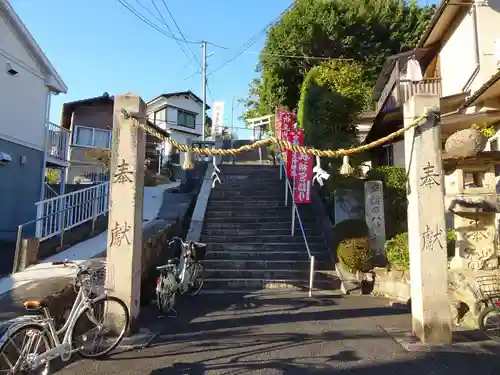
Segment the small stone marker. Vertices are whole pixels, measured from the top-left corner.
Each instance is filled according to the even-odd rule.
[[[378,255],[382,255],[385,253],[384,246],[386,239],[383,194],[383,185],[381,181],[366,181],[364,185],[365,197],[365,217],[369,231],[371,249],[375,251]]]
[[[106,286],[113,291],[110,293],[123,300],[129,309],[131,326],[129,333],[133,333],[137,328],[137,319],[139,314],[142,268],[143,199],[144,189],[145,131],[134,125],[136,121],[147,121],[126,118],[122,112],[124,109],[142,118],[146,117],[146,106],[140,97],[133,94],[115,96],[114,107],[110,183],[110,202],[108,232],[107,261],[107,267],[114,272],[107,272]]]
[[[450,344],[452,339],[451,323],[447,279],[447,253],[444,199],[444,177],[442,165],[441,132],[438,115],[434,117],[433,113],[439,115],[439,96],[430,94],[416,94],[404,104],[404,116],[405,126],[424,113],[427,108],[435,108],[436,112],[431,113],[426,122],[422,125],[412,128],[405,133],[405,161],[408,178],[408,231],[410,254],[411,297],[413,332],[423,343],[434,344]]]

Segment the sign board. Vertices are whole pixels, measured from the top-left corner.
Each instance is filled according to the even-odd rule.
[[[298,153],[287,150],[286,153],[286,171],[288,177],[296,177],[296,169],[297,163]],[[294,145],[298,145],[303,146],[304,144],[304,129],[292,129],[287,131],[287,140]]]
[[[215,136],[216,134],[220,134],[222,126],[223,126],[224,112],[224,102],[213,102],[212,126],[212,136]]]
[[[297,153],[297,162],[296,167],[295,184],[294,199],[297,204],[303,204],[311,202],[311,195],[313,160],[313,156],[303,153]]]

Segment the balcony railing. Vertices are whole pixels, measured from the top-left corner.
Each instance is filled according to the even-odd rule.
[[[440,98],[442,93],[441,84],[441,78],[426,78],[421,81],[415,82],[404,80],[397,81],[390,79],[383,91],[377,105],[378,111],[388,111],[395,108],[403,106],[406,101],[414,95],[420,93],[428,93],[438,95]]]
[[[64,162],[68,161],[67,160],[67,155],[70,137],[70,132],[66,129],[52,123],[47,122],[45,129],[46,133],[46,152],[48,157]]]

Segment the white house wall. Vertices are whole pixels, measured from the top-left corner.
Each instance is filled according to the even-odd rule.
[[[495,40],[500,38],[500,29],[497,27],[492,27],[492,25],[500,25],[500,0],[489,0],[489,6],[481,6],[477,8],[477,12],[479,35],[480,65],[480,70],[478,78],[481,84],[487,81],[498,71],[496,59],[494,55],[494,50]]]
[[[462,92],[462,89],[476,69],[475,52],[475,38],[473,18],[472,12],[469,12],[450,36],[448,40],[444,41],[444,44],[440,54],[440,59],[442,83],[442,96],[454,95]]]
[[[43,73],[13,32],[9,24],[0,15],[0,138],[40,150],[44,150],[44,138],[47,103],[49,90],[45,83]],[[19,72],[14,76],[10,76],[5,70],[8,62]]]

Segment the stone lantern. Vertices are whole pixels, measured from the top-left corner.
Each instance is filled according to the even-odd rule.
[[[500,151],[483,151],[474,156],[457,159],[455,155],[443,154],[443,163],[446,173],[446,187],[445,206],[447,210],[447,218],[448,226],[455,229],[457,237],[455,243],[455,253],[450,263],[450,268],[456,270],[470,269],[475,270],[489,270],[498,268],[497,224],[497,213],[500,212],[497,196],[495,169],[495,164],[500,163]]]

